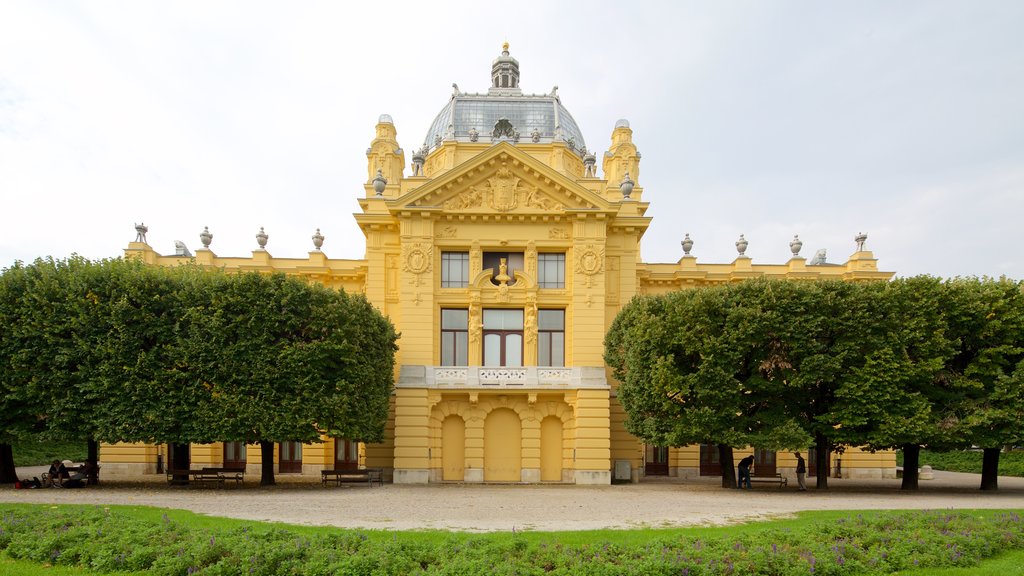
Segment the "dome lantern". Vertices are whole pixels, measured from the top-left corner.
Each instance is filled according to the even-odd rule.
[[[519,90],[519,65],[517,60],[509,55],[509,43],[506,41],[503,45],[503,50],[500,56],[493,61],[491,74],[492,80],[491,90]]]

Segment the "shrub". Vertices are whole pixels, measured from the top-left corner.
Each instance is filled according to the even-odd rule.
[[[161,522],[141,520],[123,512],[96,508],[35,508],[30,512],[0,509],[0,549],[13,558],[85,567],[104,572],[139,571],[160,575],[194,574],[207,576],[301,574],[402,575],[424,573],[451,575],[486,574],[496,576],[519,574],[644,575],[676,574],[701,575],[759,574],[782,576],[794,574],[882,574],[919,567],[970,566],[1001,551],[1024,546],[1024,524],[1018,514],[934,511],[886,512],[853,515],[833,521],[814,521],[799,529],[772,528],[715,537],[661,536],[636,544],[597,542],[568,545],[540,535],[450,535],[447,539],[369,538],[354,530],[307,536],[277,527],[192,528],[164,518]]]

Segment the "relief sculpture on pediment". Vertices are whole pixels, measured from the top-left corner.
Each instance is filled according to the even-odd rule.
[[[479,185],[469,186],[466,191],[444,202],[444,210],[457,211],[486,207],[499,212],[507,212],[520,208],[529,208],[549,212],[562,212],[565,207],[557,201],[540,193],[536,187],[525,184],[504,162],[494,175]]]

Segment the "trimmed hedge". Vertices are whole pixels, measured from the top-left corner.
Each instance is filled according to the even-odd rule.
[[[941,452],[922,450],[919,461],[921,465],[930,465],[933,469],[938,470],[980,474],[982,469],[983,453],[979,451],[957,451]],[[1024,449],[1000,453],[999,466],[999,475],[1004,476],[1024,477]],[[897,465],[903,466],[903,451],[897,451]]]

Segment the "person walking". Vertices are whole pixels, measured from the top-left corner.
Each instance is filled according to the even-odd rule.
[[[739,478],[738,483],[738,488],[743,490],[745,484],[747,489],[752,489],[750,467],[754,461],[753,454],[741,459],[738,465]]]
[[[805,477],[806,475],[806,464],[804,459],[798,451],[793,453],[797,460],[796,469],[796,473],[799,489],[799,491],[806,491]]]

